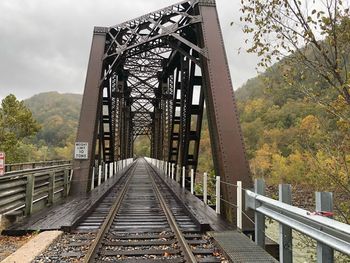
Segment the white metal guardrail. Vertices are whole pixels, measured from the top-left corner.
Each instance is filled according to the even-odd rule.
[[[133,158],[128,158],[130,159],[126,159],[108,163],[105,163],[97,164],[93,167],[93,171],[91,183],[91,190],[102,184],[102,183],[106,181],[114,175],[119,171],[125,168],[134,162]]]
[[[21,171],[29,169],[42,168],[52,166],[63,165],[67,164],[71,164],[73,162],[70,160],[53,160],[51,161],[30,162],[18,163],[10,164],[6,164],[5,167],[5,173],[15,171]]]
[[[293,229],[312,238],[317,241],[317,258],[318,262],[333,262],[334,254],[334,249],[347,255],[350,255],[350,225],[331,219],[333,207],[333,198],[332,193],[326,192],[316,192],[316,208],[314,213],[288,204],[291,200],[291,191],[290,185],[282,184],[279,187],[279,201],[264,196],[265,185],[263,180],[259,179],[255,181],[255,191],[245,190],[245,201],[246,209],[252,209],[255,213],[255,239],[257,244],[264,247],[265,235],[264,237],[265,221],[265,216],[275,220],[280,223],[279,241],[280,245],[280,258],[281,262],[292,262],[292,235],[291,230]]]
[[[54,162],[49,162],[52,166],[29,169],[27,165],[24,170],[17,170],[8,172],[3,176],[0,177],[0,214],[6,214],[17,211],[22,215],[29,215],[46,207],[69,195],[70,185],[73,174],[71,164],[53,165]],[[91,189],[93,189],[113,176],[119,171],[130,165],[133,161],[133,159],[128,159],[115,162],[108,163],[94,167]],[[17,164],[19,168],[23,164]],[[42,165],[48,162],[43,162]]]
[[[44,168],[31,169],[20,171],[9,172],[0,177],[0,214],[3,214],[14,211],[22,211],[24,215],[29,215],[33,212],[41,209],[46,206],[51,204],[62,198],[68,196],[71,177],[72,176],[71,172],[72,166],[69,164],[64,165],[52,166]]]
[[[182,188],[185,188],[186,181],[189,173],[189,188],[191,193],[194,194],[194,189],[195,185],[194,178],[194,170],[186,171],[185,167],[182,167],[182,169],[176,169],[176,165],[173,163],[171,163],[161,160],[145,157],[146,161],[157,167],[159,169],[163,171],[165,175],[169,177],[173,180],[175,180],[180,184]],[[215,209],[217,214],[220,214],[221,201],[226,201],[221,198],[221,183],[220,176],[216,176],[215,185]],[[203,189],[202,188],[203,196],[203,202],[208,205],[208,174],[205,172],[203,175],[203,179],[202,183]],[[176,173],[175,175],[175,171],[177,171]]]
[[[221,197],[220,193],[221,183],[234,188],[233,190],[237,193],[237,204],[230,204],[236,209],[237,219],[237,228],[242,230],[242,217],[247,215],[243,211],[243,199],[245,196],[245,209],[252,209],[255,213],[255,243],[262,247],[265,248],[265,216],[273,219],[280,224],[279,231],[279,245],[280,262],[288,263],[293,262],[292,249],[292,229],[310,237],[317,241],[317,262],[334,262],[334,250],[336,250],[350,256],[350,225],[338,221],[328,217],[332,215],[333,205],[333,198],[332,193],[326,192],[316,192],[316,205],[315,212],[311,212],[291,205],[291,186],[286,184],[279,185],[279,200],[275,200],[264,196],[265,190],[265,185],[263,180],[259,179],[255,181],[255,187],[254,191],[242,188],[242,182],[237,182],[237,184],[232,184],[220,181],[220,177],[216,177],[216,211],[220,214],[220,200],[225,201]],[[187,172],[183,169],[175,169],[174,163],[170,163],[160,160],[150,158],[146,158],[146,160],[164,172],[166,175],[175,180],[184,187],[183,173]],[[207,173],[203,174],[203,202],[207,204]],[[194,190],[193,171],[191,171],[191,193],[194,194]],[[175,170],[179,171],[176,176]]]

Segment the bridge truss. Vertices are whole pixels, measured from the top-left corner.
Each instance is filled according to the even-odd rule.
[[[251,187],[252,183],[246,158],[230,75],[216,8],[215,0],[187,0],[112,27],[95,27],[93,36],[77,138],[77,142],[89,142],[88,160],[74,160],[74,176],[71,190],[74,195],[84,194],[89,191],[94,167],[102,163],[111,163],[118,160],[133,157],[133,143],[138,136],[145,135],[151,139],[151,157],[164,160],[175,164],[177,168],[177,181],[182,176],[189,177],[189,169],[197,169],[203,113],[206,107],[207,112],[215,172],[226,183],[235,184],[237,180],[243,181],[243,187]],[[236,204],[236,193],[223,184],[222,189],[223,199]],[[227,217],[232,219],[231,209],[224,205],[222,213]],[[181,175],[181,167],[186,167],[186,173]]]

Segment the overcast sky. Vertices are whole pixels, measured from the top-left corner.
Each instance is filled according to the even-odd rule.
[[[132,0],[126,1],[110,0],[0,0],[0,100],[10,93],[15,94],[19,99],[24,99],[38,93],[50,91],[58,91],[62,93],[82,93],[83,91],[93,28],[95,26],[111,26],[161,8],[177,2],[173,0]],[[233,85],[235,89],[242,85],[245,81],[257,74],[255,68],[258,59],[253,55],[242,52],[238,55],[238,49],[244,46],[244,36],[238,23],[239,15],[240,0],[217,0],[217,6],[230,66]],[[233,26],[229,26],[231,21],[236,22]]]

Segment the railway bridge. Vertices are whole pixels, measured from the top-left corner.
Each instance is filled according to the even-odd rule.
[[[290,204],[290,185],[280,185],[280,201],[265,197],[263,181],[257,180],[253,183],[245,153],[244,145],[219,22],[214,0],[187,0],[117,25],[94,28],[76,144],[76,150],[73,162],[9,172],[0,181],[0,213],[10,215],[25,215],[23,219],[4,230],[4,234],[19,234],[31,231],[61,230],[67,232],[62,236],[69,249],[55,256],[59,263],[78,259],[88,262],[114,262],[118,261],[137,262],[161,261],[178,262],[219,262],[229,260],[235,262],[275,262],[276,258],[284,262],[292,262],[292,228],[317,240],[317,256],[320,262],[333,262],[334,250],[348,255],[350,250],[350,226],[319,214],[313,215]],[[203,195],[200,200],[196,195],[193,188],[197,173],[203,116],[206,110],[207,114],[216,182],[216,210],[207,205],[206,176],[203,176]],[[280,223],[280,244],[268,244],[265,235],[265,215]],[[140,136],[148,136],[151,148],[149,157],[134,158],[134,142]],[[317,193],[317,211],[332,211],[332,197],[330,193]]]

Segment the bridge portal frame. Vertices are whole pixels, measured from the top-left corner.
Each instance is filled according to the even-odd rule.
[[[246,156],[236,103],[215,2],[214,0],[188,0],[113,27],[95,27],[92,43],[77,138],[77,142],[89,142],[89,160],[74,160],[74,174],[71,191],[73,195],[84,195],[90,190],[92,172],[96,163],[111,162],[119,159],[132,157],[133,141],[138,134],[148,134],[151,140],[151,157],[166,160],[176,164],[179,172],[184,165],[187,171],[197,168],[201,126],[205,100],[207,112],[215,174],[221,177],[223,182],[234,184],[241,180],[244,188],[251,188],[253,185]],[[134,83],[127,83],[128,71],[125,67],[129,57],[137,56],[149,50],[171,49],[171,55],[162,61],[161,70],[158,74],[159,87],[155,87],[144,79],[139,81],[150,87],[145,94],[151,89],[152,93],[147,102],[134,105],[135,99],[132,95]],[[231,203],[236,203],[236,192],[224,184],[221,186],[223,198]],[[227,205],[222,205],[222,214],[230,220],[234,220],[234,210]],[[200,86],[198,106],[193,104],[194,86]],[[251,228],[250,220],[244,220],[243,229]],[[191,125],[193,114],[196,118],[195,125]],[[113,74],[118,75],[117,80],[111,81]],[[108,105],[110,111],[106,114],[104,105]],[[106,95],[103,89],[107,86],[110,90]],[[176,21],[171,20],[176,16],[180,16],[180,20]],[[181,114],[178,119],[176,107],[180,110]],[[132,127],[138,124],[144,122],[144,126]],[[197,67],[200,67],[200,76],[197,75]],[[179,126],[176,131],[174,127],[175,123]]]

